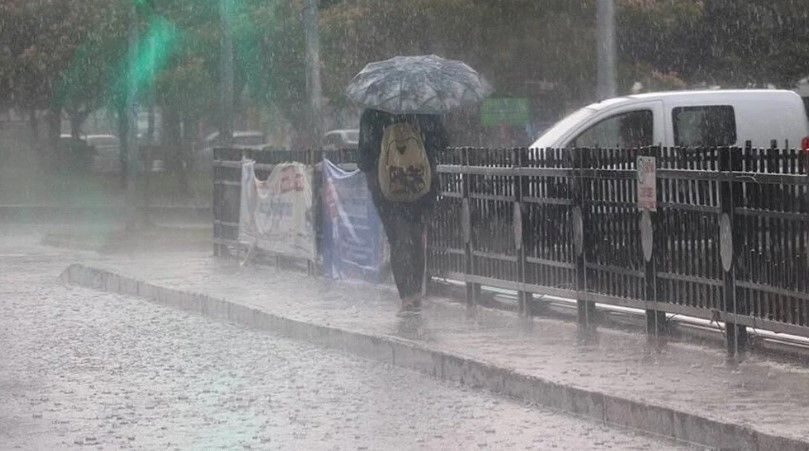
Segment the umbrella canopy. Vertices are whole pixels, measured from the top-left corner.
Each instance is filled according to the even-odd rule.
[[[491,92],[491,88],[484,78],[468,65],[460,61],[449,60],[433,55],[426,56],[400,56],[366,65],[364,69],[353,78],[346,90],[347,96],[355,103],[367,108],[372,108],[395,114],[443,114],[458,107],[479,102]]]

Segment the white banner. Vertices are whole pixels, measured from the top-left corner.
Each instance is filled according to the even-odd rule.
[[[280,254],[312,260],[316,260],[315,235],[312,212],[313,193],[312,188],[312,169],[301,163],[284,163],[276,165],[266,181],[261,181],[256,178],[254,169],[255,161],[243,159],[239,232],[239,240],[260,249]]]

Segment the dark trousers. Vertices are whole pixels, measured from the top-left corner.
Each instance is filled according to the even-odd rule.
[[[368,176],[369,188],[389,242],[390,248],[391,268],[400,298],[415,296],[421,293],[425,267],[425,252],[423,240],[426,222],[429,216],[430,208],[425,202],[391,202],[384,198],[376,185],[374,176]]]

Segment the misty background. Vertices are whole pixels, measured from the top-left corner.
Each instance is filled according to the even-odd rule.
[[[357,129],[359,110],[344,98],[344,87],[366,63],[399,55],[434,54],[467,62],[492,82],[493,96],[520,111],[509,123],[491,124],[478,106],[455,112],[447,118],[454,146],[524,146],[566,113],[604,97],[597,92],[599,9],[595,0],[412,0],[401,2],[381,0],[49,0],[4,0],[0,5],[0,205],[48,204],[77,205],[119,204],[126,199],[127,146],[136,145],[141,159],[131,170],[142,175],[147,204],[210,206],[212,148],[228,142],[215,134],[232,122],[233,144],[266,148],[342,147],[351,142],[327,142],[322,135],[331,130]],[[686,1],[615,0],[614,5],[615,55],[615,91],[618,95],[659,90],[764,87],[796,89],[809,98],[809,11],[804,0],[716,0]],[[307,84],[307,62],[320,68],[319,118],[311,118]],[[316,6],[315,25],[308,29],[319,42],[319,65],[306,47],[305,8]],[[232,96],[222,88],[232,70]],[[231,50],[233,65],[222,65]]]

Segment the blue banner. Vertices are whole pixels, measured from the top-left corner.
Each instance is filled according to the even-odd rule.
[[[359,170],[348,172],[324,158],[323,163],[323,249],[324,271],[327,276],[335,279],[367,281],[376,283],[380,282],[383,276],[381,269],[384,259],[384,236],[379,218],[366,183],[365,175]]]

